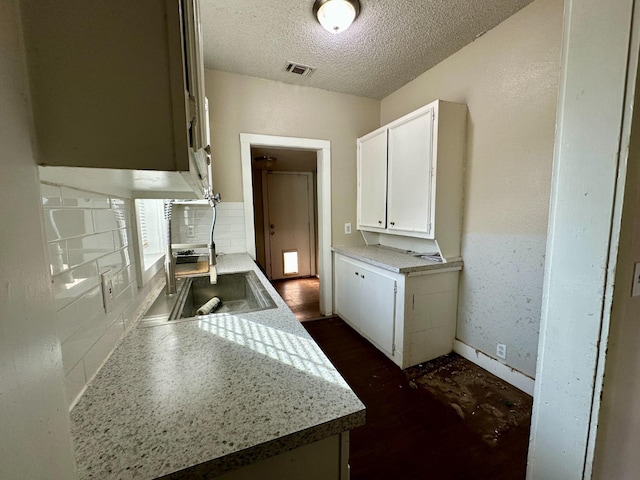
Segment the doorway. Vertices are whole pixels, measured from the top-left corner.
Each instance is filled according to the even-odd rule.
[[[264,210],[255,207],[257,192],[254,196],[254,187],[262,182],[254,182],[253,156],[282,157],[288,152],[296,151],[305,153],[315,174],[315,225],[316,249],[315,260],[316,274],[319,278],[319,310],[322,315],[331,315],[333,310],[333,300],[332,283],[333,273],[331,249],[331,170],[330,141],[324,140],[249,134],[240,134],[243,183],[243,196],[245,208],[245,224],[247,251],[259,264],[265,265],[260,246],[264,243],[264,229],[255,228],[260,216],[264,219]],[[294,171],[308,171],[306,167],[302,167],[302,160],[298,159]],[[272,165],[284,161],[272,161]],[[256,149],[269,149],[261,151]]]
[[[261,226],[264,232],[264,245],[259,245],[256,240],[256,248],[264,248],[264,264],[261,265],[266,272],[269,280],[277,280],[315,276],[316,272],[315,237],[315,172],[298,172],[261,170],[263,225],[259,225],[259,216],[255,214],[257,207],[256,183],[254,180],[254,221],[256,225],[256,232]],[[262,158],[269,158],[274,162],[279,158],[274,156],[277,152],[264,152],[252,149],[254,164],[260,164]],[[286,152],[294,158],[299,155],[303,156],[309,152],[291,150]]]

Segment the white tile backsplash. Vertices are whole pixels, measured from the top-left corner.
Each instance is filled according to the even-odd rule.
[[[56,312],[56,318],[55,325],[57,333],[61,343],[67,340],[71,335],[77,331],[80,326],[76,303],[73,303]]]
[[[57,310],[55,324],[61,343],[70,404],[74,404],[78,396],[113,350],[125,332],[163,285],[163,271],[159,273],[139,291],[137,286],[135,246],[130,243],[135,222],[131,217],[132,201],[43,183],[41,189],[47,239],[49,244],[49,258]],[[216,226],[214,236],[218,254],[246,252],[244,220],[244,207],[242,202],[223,202],[217,206]],[[172,215],[173,242],[178,243],[209,243],[212,209],[205,205],[174,205]],[[104,310],[100,274],[110,270],[116,274],[114,285],[115,300],[113,310],[107,315]]]
[[[102,208],[106,209],[110,208],[110,203],[109,198],[99,194],[90,192],[86,192],[66,187],[61,187],[62,197],[62,203],[64,207],[95,208]]]
[[[115,210],[110,209],[108,210],[92,210],[94,226],[96,232],[112,231],[123,227],[126,225],[119,224],[118,218]]]
[[[41,191],[42,203],[44,207],[52,208],[53,207],[58,207],[62,206],[61,191],[60,187],[45,184],[41,184]]]
[[[52,277],[54,294],[57,310],[62,308],[100,284],[100,280],[95,262],[92,262],[70,270],[68,270]]]
[[[98,370],[104,361],[109,355],[125,332],[123,323],[120,314],[120,321],[116,321],[110,326],[93,346],[89,350],[83,359],[86,379],[91,379]]]
[[[73,268],[84,263],[91,261],[110,253],[114,252],[115,249],[114,236],[113,232],[104,232],[104,233],[75,238],[67,240],[67,244],[69,264],[70,268]]]
[[[59,242],[53,242],[48,244],[48,250],[50,262],[50,269],[52,276],[60,273],[69,268],[69,263],[68,252],[67,248],[66,241],[61,241]]]
[[[83,319],[89,318],[91,316],[96,312],[101,310],[103,306],[102,288],[98,286],[79,298],[74,302],[76,306],[78,316]]]
[[[82,360],[76,364],[76,365],[70,372],[66,374],[66,378],[67,398],[71,400],[71,399],[75,399],[80,395],[84,388],[87,382],[84,371],[84,366]]]
[[[78,330],[62,343],[62,354],[63,364],[65,371],[67,375],[86,354],[89,350],[100,338],[105,330],[104,317],[97,311],[93,316],[85,320]]]
[[[119,229],[113,232],[115,250],[120,249],[125,247],[129,245],[129,239],[131,236],[127,228],[122,228],[124,229]]]
[[[246,252],[246,245],[244,211],[244,202],[222,202],[216,206],[216,222],[214,232],[214,241],[216,245],[216,249],[219,254],[230,253],[241,253]],[[172,226],[173,242],[178,243],[209,243],[211,226],[213,216],[212,209],[206,205],[174,205],[172,212]],[[190,231],[189,227],[193,227],[194,236],[189,236]],[[207,249],[202,249],[203,254]]]
[[[51,241],[85,235],[94,233],[92,216],[91,215],[91,210],[77,209],[54,209],[44,208],[44,221],[47,240]]]
[[[72,406],[86,384],[95,374],[111,352],[126,330],[140,314],[141,306],[146,304],[151,296],[157,295],[161,277],[138,291],[135,265],[136,259],[134,247],[130,242],[135,224],[130,215],[132,202],[127,199],[115,198],[96,193],[86,192],[67,187],[41,184],[41,190],[51,272],[57,312],[54,322],[60,339],[69,401]],[[107,315],[104,309],[100,274],[112,269],[115,274],[113,310]]]

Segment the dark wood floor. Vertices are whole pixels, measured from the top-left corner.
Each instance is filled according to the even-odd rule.
[[[302,322],[324,317],[320,314],[319,307],[319,279],[315,277],[280,280],[272,281],[273,286],[296,316],[297,319]]]
[[[476,433],[471,430],[449,405],[441,402],[424,389],[412,389],[402,370],[337,317],[321,317],[319,310],[319,282],[317,278],[279,280],[273,283],[275,288],[352,388],[368,409],[366,425],[351,432],[350,458],[351,480],[468,480],[519,480],[525,478],[528,432],[512,432],[503,437],[498,446],[490,446]]]
[[[503,437],[499,446],[490,446],[476,433],[472,431],[450,406],[439,401],[424,389],[412,389],[401,370],[339,318],[333,318],[304,322],[304,326],[334,364],[367,408],[366,425],[351,431],[350,460],[352,480],[420,480],[424,479],[445,480],[489,479],[494,480],[519,480],[525,478],[528,426],[525,434]]]

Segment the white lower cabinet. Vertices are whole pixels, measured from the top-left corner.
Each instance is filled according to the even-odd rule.
[[[459,267],[428,270],[406,274],[392,272],[340,254],[335,253],[335,308],[338,315],[400,367],[406,368],[451,352],[455,338]]]
[[[338,314],[342,317],[354,328],[373,343],[388,356],[394,356],[394,342],[396,295],[397,288],[396,279],[388,275],[376,271],[361,262],[336,254],[336,307]]]
[[[292,450],[214,477],[220,480],[298,480],[302,478],[306,480],[349,480],[350,472],[348,463],[349,449],[349,432],[343,432],[313,443],[301,446]]]

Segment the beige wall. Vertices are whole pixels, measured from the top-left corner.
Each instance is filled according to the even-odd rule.
[[[355,231],[350,235],[344,235],[344,222],[351,222],[355,227],[356,219],[356,138],[378,127],[380,112],[380,102],[376,100],[335,93],[312,88],[294,86],[278,82],[217,71],[206,70],[206,93],[209,99],[212,139],[214,190],[221,192],[223,201],[243,202],[239,133],[275,135],[329,140],[331,144],[332,222],[332,244],[362,244],[361,236]]]
[[[563,4],[562,0],[537,0],[466,47],[383,100],[381,106],[381,123],[387,123],[437,98],[468,104],[467,139],[462,253],[465,264],[461,279],[457,338],[495,358],[496,343],[507,344],[507,364],[531,376],[535,374],[551,175],[561,39]]]

